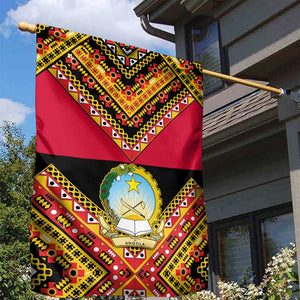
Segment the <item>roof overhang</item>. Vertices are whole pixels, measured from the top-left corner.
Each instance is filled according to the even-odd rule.
[[[175,25],[182,22],[185,22],[190,19],[197,15],[210,16],[214,16],[214,9],[220,4],[227,0],[143,0],[139,5],[134,8],[135,13],[139,18],[143,15],[148,15],[150,22],[158,23],[160,24]]]

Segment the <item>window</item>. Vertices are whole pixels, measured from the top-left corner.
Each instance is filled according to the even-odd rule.
[[[220,46],[219,28],[217,20],[209,24],[202,22],[206,20],[204,19],[198,18],[187,25],[187,30],[189,53],[189,59],[201,63],[205,69],[217,72],[226,73],[224,54],[224,50]],[[209,76],[204,75],[204,91],[205,95],[210,94],[224,87],[224,83],[221,79]]]
[[[212,271],[212,284],[215,289],[218,280],[235,281],[242,285],[246,285],[252,282],[257,283],[261,281],[266,266],[273,256],[283,247],[287,247],[291,242],[295,243],[295,236],[292,209],[291,204],[255,212],[228,220],[209,224],[209,234],[212,238],[210,240],[210,268]]]
[[[232,280],[238,282],[242,281],[240,277],[252,270],[251,261],[251,253],[250,242],[249,227],[247,223],[243,223],[235,226],[231,226],[217,231],[218,249],[218,258],[220,269],[220,276],[222,279],[227,281]]]
[[[293,213],[289,213],[278,216],[267,218],[261,221],[262,243],[263,248],[264,268],[271,259],[278,251],[280,249],[288,246],[290,242],[295,242],[294,233]]]

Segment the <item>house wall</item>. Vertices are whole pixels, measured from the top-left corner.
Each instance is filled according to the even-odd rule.
[[[291,202],[291,190],[289,176],[289,166],[285,131],[281,131],[261,139],[241,146],[223,154],[209,159],[204,159],[203,164],[204,185],[207,215],[209,223],[236,216],[258,210],[286,203]],[[247,134],[240,138],[247,139]]]
[[[299,92],[300,82],[300,25],[299,21],[300,1],[282,0],[267,0],[263,1],[247,0],[228,10],[225,6],[220,6],[214,15],[220,18],[220,23],[222,42],[228,53],[229,71],[231,75],[270,82],[271,85]],[[252,170],[256,180],[249,178],[250,172],[239,174],[233,179],[226,177],[222,180],[211,181],[208,175],[208,186],[206,190],[208,194],[208,211],[213,211],[213,215],[207,217],[216,220],[223,210],[226,216],[236,214],[248,210],[270,206],[283,201],[292,201],[293,205],[296,243],[299,248],[300,242],[300,192],[299,188],[300,174],[300,145],[299,141],[300,131],[300,106],[294,101],[285,96],[278,99],[278,120],[284,127],[283,135],[278,140],[283,145],[276,144],[276,140],[265,139],[264,143],[269,140],[271,144],[257,145],[257,149],[261,149],[265,154],[260,163],[260,167]],[[233,185],[239,187],[241,180],[239,175],[242,175],[244,181],[248,179],[248,184],[253,180],[253,185],[245,190],[218,197],[218,205],[210,201],[210,189],[222,190],[224,184],[228,190]],[[270,155],[267,150],[269,145],[272,145],[270,151],[275,155],[273,161],[265,165],[264,160],[269,159]],[[258,185],[254,182],[260,178],[264,178],[265,182]],[[300,261],[300,255],[298,250],[298,269]],[[237,197],[242,200],[243,206],[238,202]],[[207,163],[207,169],[212,169],[211,165]],[[228,210],[228,206],[232,207],[233,213]],[[282,154],[276,152],[281,147]],[[236,161],[242,163],[241,158]],[[266,182],[269,178],[272,182]]]
[[[220,26],[223,46],[227,48],[231,75],[242,75],[249,78],[264,80],[268,80],[271,72],[291,59],[295,54],[293,50],[299,42],[300,38],[299,18],[300,8],[300,2],[295,0],[266,0],[262,1],[254,0],[247,0],[226,13],[220,17]],[[284,59],[278,60],[275,56],[282,56],[279,52],[285,53]],[[263,69],[257,70],[258,64],[263,64]],[[222,11],[220,7],[219,12],[215,13],[217,17]]]
[[[243,122],[232,128],[219,131],[203,138],[203,165],[205,194],[208,222],[211,223],[245,214],[254,211],[292,202],[295,222],[296,242],[299,248],[300,241],[300,106],[287,96],[280,96],[278,100],[278,108],[269,112],[272,118],[257,120],[262,123]],[[167,11],[167,20],[169,24],[173,24],[175,29],[176,51],[177,57],[188,58],[186,24],[198,15],[207,16],[219,20],[222,46],[227,50],[229,74],[235,76],[248,79],[262,81],[273,86],[298,91],[300,87],[300,0],[229,0],[220,2],[196,0],[168,0],[167,2],[177,9],[177,17],[172,19],[172,6]],[[234,84],[204,98],[204,117],[241,98],[256,90],[245,86]],[[164,22],[164,15],[157,7],[156,15],[149,12],[151,21]],[[300,251],[298,251],[298,268],[300,268]],[[210,9],[201,9],[206,5],[213,5]],[[178,3],[181,3],[182,13],[178,11]],[[192,10],[189,4],[193,4]]]
[[[236,134],[231,138],[227,137],[218,143],[219,135],[225,135],[222,131],[211,137],[204,138],[203,161],[204,184],[208,223],[234,217],[257,210],[264,209],[282,204],[293,203],[296,243],[300,246],[300,191],[299,187],[300,177],[300,106],[288,97],[279,97],[277,115],[274,127],[281,126],[280,130],[253,141],[248,131],[242,134]],[[219,19],[222,45],[228,52],[229,75],[255,80],[261,80],[273,86],[297,91],[300,87],[300,28],[299,24],[300,2],[293,0],[249,0],[245,1],[229,0],[218,6],[212,13],[216,19]],[[213,112],[248,94],[253,90],[245,86],[233,85],[204,99],[204,115],[208,115]],[[175,26],[177,56],[187,58],[186,33],[181,20]],[[234,147],[236,140],[243,138],[249,140],[248,144]],[[256,135],[260,136],[263,131],[263,127],[256,127]],[[298,251],[298,269],[300,260],[300,251]]]
[[[241,1],[233,0],[231,1],[226,1],[214,11],[214,17],[220,20],[220,25],[222,46],[226,48],[228,54],[229,74],[234,76],[266,82],[270,82],[277,86],[278,80],[273,80],[274,77],[272,73],[284,66],[291,64],[299,73],[299,68],[295,64],[299,66],[300,32],[299,24],[300,4],[299,0],[264,0],[262,6],[262,1],[256,0]],[[254,91],[254,89],[247,87],[238,85],[234,85],[229,88],[205,98],[207,104],[204,108],[204,115],[220,108],[229,103]],[[176,53],[177,57],[188,58],[187,47],[186,43],[187,38],[183,20],[179,20],[175,25]],[[291,80],[299,83],[299,76],[286,72],[283,77],[288,77],[282,88],[293,88],[296,84],[291,84]]]

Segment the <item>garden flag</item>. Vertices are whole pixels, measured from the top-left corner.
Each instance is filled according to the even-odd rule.
[[[38,25],[37,36],[36,114],[37,132],[37,155],[31,218],[31,245],[32,289],[37,292],[57,297],[108,296],[169,297],[206,289],[208,279],[208,248],[207,227],[202,186],[202,74],[200,65],[140,48],[50,26]]]

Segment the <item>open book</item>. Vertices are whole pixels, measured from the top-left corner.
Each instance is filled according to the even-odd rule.
[[[118,223],[116,227],[116,229],[125,233],[135,236],[141,235],[149,233],[153,231],[150,225],[149,224],[148,220],[133,220],[129,219],[121,218]]]

